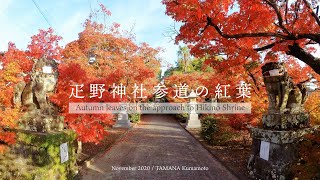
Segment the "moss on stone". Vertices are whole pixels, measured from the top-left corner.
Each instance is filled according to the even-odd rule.
[[[4,177],[4,179],[69,179],[74,176],[77,170],[76,163],[76,156],[74,142],[76,138],[76,134],[72,131],[68,131],[48,133],[40,133],[34,132],[24,131],[22,132],[17,132],[18,141],[15,145],[11,147],[11,151],[3,156],[0,160],[0,164],[2,164],[0,171],[0,177]],[[69,159],[67,162],[61,163],[60,156],[60,145],[67,142],[68,144]]]

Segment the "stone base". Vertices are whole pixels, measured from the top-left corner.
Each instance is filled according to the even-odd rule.
[[[198,117],[198,114],[194,113],[190,113],[192,114],[189,114],[189,118],[187,122],[186,128],[201,128],[201,123]]]
[[[64,129],[64,116],[54,115],[46,115],[42,114],[38,111],[32,111],[34,112],[29,112],[24,114],[23,116],[19,121],[19,129],[37,132],[52,132],[63,131]]]
[[[248,163],[248,168],[252,176],[259,179],[284,179],[288,175],[287,171],[291,164],[297,157],[297,151],[296,146],[298,142],[302,140],[303,135],[307,134],[312,133],[314,129],[310,128],[303,129],[295,131],[281,131],[267,130],[255,128],[251,128],[251,132],[253,140],[252,145],[252,149],[251,156]],[[264,153],[261,152],[261,142],[269,144],[268,150],[264,151]],[[261,153],[265,155],[261,158]]]
[[[17,141],[14,145],[10,145],[10,150],[1,156],[0,157],[0,175],[1,179],[72,179],[77,174],[76,157],[74,142],[76,138],[76,134],[69,130],[60,132],[46,133],[19,130],[15,130],[17,137]],[[68,146],[68,160],[61,164],[60,149],[60,145],[67,142]]]
[[[130,120],[118,120],[117,119],[116,124],[115,124],[111,127],[116,128],[130,128],[131,126]]]
[[[275,113],[271,113],[269,112],[268,114],[264,114],[263,117],[262,121],[263,123],[263,128],[268,129],[282,130],[297,129],[305,128],[310,127],[310,123],[309,116],[307,113],[302,112],[294,114]]]

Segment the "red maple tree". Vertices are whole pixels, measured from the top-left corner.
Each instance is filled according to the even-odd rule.
[[[1,88],[0,99],[1,110],[0,117],[0,153],[6,149],[6,145],[11,144],[15,142],[15,133],[11,132],[10,129],[15,128],[17,124],[16,124],[18,119],[21,114],[19,108],[15,107],[14,106],[13,102],[14,88],[17,83],[24,80],[24,75],[28,73],[31,69],[33,63],[28,56],[27,53],[16,48],[14,44],[10,42],[8,45],[8,49],[0,58],[1,65],[0,72],[0,90]]]
[[[284,61],[291,77],[292,76],[295,82],[301,82],[308,81],[310,75],[319,80],[320,80],[320,62],[318,57],[314,56],[315,49],[313,45],[320,45],[320,20],[313,10],[313,2],[306,0],[289,1],[275,0],[236,1],[232,0],[225,1],[217,0],[206,1],[198,0],[163,0],[162,3],[166,5],[166,14],[182,24],[175,39],[177,43],[182,42],[188,45],[191,49],[191,54],[197,57],[208,57],[204,64],[214,69],[212,77],[208,79],[206,84],[210,87],[211,82],[215,82],[219,78],[221,82],[229,84],[233,86],[240,81],[243,80],[253,85],[252,96],[251,101],[253,106],[253,110],[257,112],[255,118],[262,115],[261,104],[266,104],[265,100],[265,90],[263,86],[260,67],[265,63],[272,61]],[[215,59],[217,55],[223,56],[223,59]],[[246,118],[235,118],[233,117],[229,119],[248,119]],[[304,63],[309,66],[300,65]],[[303,63],[297,63],[298,60]]]
[[[59,79],[56,94],[50,99],[60,107],[60,111],[65,117],[65,122],[68,127],[74,130],[78,135],[78,140],[85,142],[91,142],[98,143],[105,137],[106,133],[105,128],[113,124],[113,116],[111,113],[101,114],[69,114],[69,102],[95,102],[146,101],[152,94],[152,86],[158,82],[157,77],[160,70],[160,62],[157,56],[161,49],[155,49],[144,43],[137,45],[129,32],[120,30],[120,25],[114,22],[111,26],[93,20],[93,16],[97,16],[100,12],[104,17],[112,15],[102,4],[101,9],[86,20],[84,24],[84,30],[79,33],[79,38],[72,42],[68,43],[63,51],[63,55],[62,62],[59,66]],[[90,84],[105,84],[102,98],[90,98]],[[149,89],[144,94],[147,98],[141,99],[135,99],[133,94],[134,88],[134,84],[145,84],[144,88]],[[113,97],[112,90],[114,90],[113,85],[119,85],[122,83],[126,88],[126,94],[121,98],[118,96]],[[83,85],[83,98],[70,97],[72,90],[72,85]],[[89,63],[90,57],[94,57],[94,61]]]

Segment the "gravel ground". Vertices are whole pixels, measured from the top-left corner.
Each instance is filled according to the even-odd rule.
[[[80,177],[86,180],[95,179],[93,180],[104,179],[190,179],[205,180],[203,179],[218,180],[238,179],[215,159],[207,150],[203,148],[201,144],[182,128],[172,116],[162,115],[144,115],[140,124],[133,128],[123,139],[102,155],[93,159],[88,166],[81,171]],[[191,167],[202,168],[202,170],[186,170]]]

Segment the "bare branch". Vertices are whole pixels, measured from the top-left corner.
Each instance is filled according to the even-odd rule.
[[[281,41],[277,41],[267,45],[257,48],[253,49],[256,51],[261,51],[269,49],[273,47],[277,44],[280,43],[282,43],[286,40],[279,40]]]
[[[161,34],[165,37],[169,38],[170,40],[170,42],[175,41],[175,35],[176,37],[179,33],[179,29],[178,31],[176,28],[175,22],[172,26],[171,24],[169,28],[168,26],[168,29],[165,33]]]

